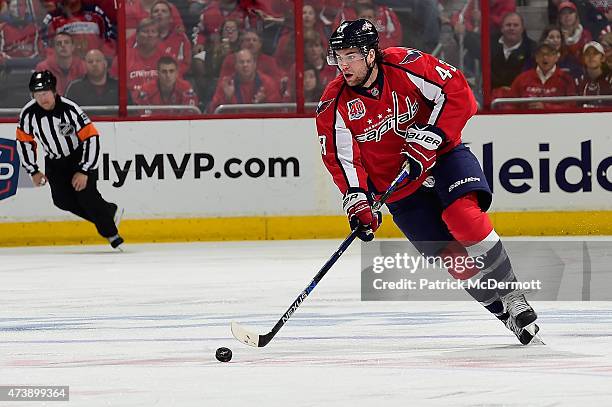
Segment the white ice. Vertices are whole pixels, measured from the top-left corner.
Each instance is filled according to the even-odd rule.
[[[254,349],[235,341],[230,332],[230,321],[237,321],[261,333],[267,333],[338,245],[337,240],[308,241],[129,245],[127,253],[113,253],[105,246],[84,246],[0,249],[0,385],[70,385],[69,403],[0,403],[18,406],[241,406],[258,404],[272,406],[612,406],[612,302],[535,302],[545,346],[521,346],[505,327],[474,302],[360,302],[359,245],[354,245],[332,269],[268,346]],[[213,355],[220,345],[233,349],[233,361],[220,364]]]

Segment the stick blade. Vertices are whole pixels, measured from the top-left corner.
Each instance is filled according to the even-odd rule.
[[[235,322],[231,322],[231,330],[234,337],[239,341],[249,346],[255,347],[259,347],[259,335],[255,333],[249,331],[239,324]]]

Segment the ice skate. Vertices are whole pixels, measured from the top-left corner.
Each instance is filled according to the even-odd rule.
[[[123,251],[123,246],[124,241],[122,237],[118,235],[117,235],[107,238],[112,248],[118,251],[124,252]]]
[[[526,345],[532,343],[533,339],[537,337],[537,342],[544,344],[538,336],[539,327],[535,322],[538,316],[533,309],[528,303],[523,293],[514,291],[501,298],[508,317],[502,320],[506,327],[514,333],[522,344]]]
[[[501,319],[505,326],[511,331],[512,331],[521,343],[521,344],[526,345],[530,344],[537,335],[539,330],[539,326],[535,322],[531,324],[524,328],[518,326],[515,320],[512,316],[508,315],[507,319]],[[539,338],[538,341],[543,343]]]

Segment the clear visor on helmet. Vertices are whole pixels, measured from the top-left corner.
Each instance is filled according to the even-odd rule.
[[[337,66],[343,64],[350,64],[357,61],[365,59],[366,54],[362,51],[353,52],[347,55],[343,56],[338,56],[335,51],[330,48],[329,47],[327,55],[327,64],[333,66]]]

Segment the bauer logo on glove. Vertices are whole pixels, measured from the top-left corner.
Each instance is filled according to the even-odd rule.
[[[408,175],[408,179],[415,180],[431,169],[435,164],[437,157],[436,151],[444,144],[446,138],[442,130],[434,126],[426,124],[424,125],[415,124],[406,131],[406,144],[403,149],[402,153],[406,158],[406,164],[409,168]]]
[[[414,142],[429,150],[438,150],[446,138],[443,132],[439,128],[427,124],[423,125],[415,124],[407,130],[406,137],[406,141],[409,143]]]

